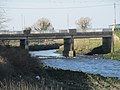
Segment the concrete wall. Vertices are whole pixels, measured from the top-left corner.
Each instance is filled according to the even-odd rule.
[[[102,40],[103,38],[102,43],[102,47],[103,53],[110,53],[112,50],[112,37],[103,37]]]
[[[21,39],[20,42],[20,48],[25,49],[25,39]]]
[[[68,57],[74,57],[75,56],[74,45],[74,38],[72,37],[70,38],[65,38],[64,41],[64,47],[63,56]]]
[[[29,50],[29,46],[28,39],[21,39],[20,42],[20,47],[23,49]]]

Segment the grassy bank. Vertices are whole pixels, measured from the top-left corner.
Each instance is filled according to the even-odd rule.
[[[85,39],[75,39],[74,42],[74,50],[75,50],[77,54],[85,54],[92,51],[95,47],[98,47],[102,45],[102,41],[101,38],[89,38],[91,39],[87,38],[83,38]],[[62,53],[64,49],[64,46],[61,46],[58,51],[60,53]]]
[[[28,90],[28,89],[24,89],[30,87],[35,86],[33,82],[33,80],[36,84],[37,83],[35,77],[36,75],[40,75],[41,67],[41,65],[39,64],[37,59],[35,58],[31,58],[29,54],[28,55],[28,51],[23,50],[19,48],[15,49],[17,48],[10,48],[0,47],[0,90]],[[32,90],[30,88],[29,90]]]
[[[45,45],[46,44],[40,45],[35,45],[31,46],[33,45],[29,46],[29,50],[32,51],[47,50],[54,49],[59,49],[60,46],[64,44],[57,43],[53,43],[55,44],[51,44]]]
[[[119,90],[120,88],[120,81],[118,80],[116,79],[118,78],[107,78],[99,75],[95,75],[81,72],[80,71],[78,72],[66,70],[56,69],[54,69],[50,68],[52,69],[47,69],[47,73],[50,74],[48,75],[57,81],[63,83],[64,86],[62,87],[66,90]]]
[[[100,50],[99,49],[102,44],[102,38],[88,38],[84,39],[75,39],[74,42],[74,48],[77,54],[87,54],[96,48],[97,51],[95,52],[99,53]],[[95,55],[102,56],[102,57],[116,60],[120,60],[120,39],[119,41],[120,35],[120,29],[116,29],[113,35],[114,44],[113,42],[112,47],[112,52],[107,54],[93,54]],[[64,49],[64,46],[61,46],[58,51],[58,53],[62,53]]]
[[[28,52],[28,51],[18,48],[8,48],[0,47],[0,90],[44,90],[48,88],[48,90],[57,90],[55,89],[59,86],[56,81],[55,83],[54,80],[50,79],[50,78],[47,74],[45,70],[44,71],[43,66],[39,59],[31,57],[31,56]],[[52,88],[54,89],[51,89]]]
[[[105,58],[116,60],[120,60],[120,29],[115,29],[114,35],[114,39],[112,51],[113,52],[103,55],[101,55]]]
[[[0,90],[102,90],[116,90],[120,89],[120,81],[115,78],[106,78],[99,75],[95,75],[82,72],[77,72],[65,70],[62,70],[50,68],[43,66],[37,58],[32,58],[28,52],[19,48],[0,48]],[[39,78],[36,78],[36,76],[39,76]]]
[[[18,48],[10,48],[0,47],[0,70],[1,68],[0,73],[1,77],[0,79],[6,78],[7,76],[7,78],[11,77],[11,78],[13,77],[14,79],[14,76],[18,76],[19,78],[19,76],[24,77],[28,75],[34,76],[38,74],[40,74],[41,66],[41,64],[40,64],[38,59],[36,58],[31,58],[31,56],[28,52],[28,51]]]

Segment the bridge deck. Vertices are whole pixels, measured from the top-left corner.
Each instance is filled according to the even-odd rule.
[[[30,39],[57,39],[70,38],[72,36],[75,38],[97,38],[108,37],[112,37],[113,32],[111,31],[106,31],[102,32],[83,32],[69,33],[46,33],[32,34],[27,35],[25,34],[0,34],[0,39],[3,40],[17,40],[29,38]]]

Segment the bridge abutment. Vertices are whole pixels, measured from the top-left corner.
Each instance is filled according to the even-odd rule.
[[[74,44],[74,38],[72,37],[70,38],[65,38],[64,41],[64,47],[63,56],[68,57],[75,57]]]
[[[102,49],[103,53],[110,53],[112,50],[112,37],[103,37],[102,40]]]

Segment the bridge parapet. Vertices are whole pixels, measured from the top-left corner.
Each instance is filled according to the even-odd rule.
[[[112,29],[113,28],[89,28],[85,30],[80,29],[76,29],[77,32],[101,32],[110,31],[111,33]]]
[[[112,29],[110,28],[91,28],[93,29],[88,29],[83,31],[79,29],[68,29],[70,30],[65,29],[57,30],[57,29],[53,32],[48,32],[50,31],[46,32],[42,32],[34,31],[31,30],[31,34],[37,34],[48,33],[46,34],[51,33],[83,33],[87,32],[85,33],[92,32],[112,32]],[[22,34],[25,32],[23,31],[12,31],[6,30],[2,30],[1,29],[0,34]]]
[[[69,33],[46,33],[32,34],[0,34],[0,39],[6,39],[10,40],[8,39],[12,40],[11,39],[15,40],[18,39],[18,40],[28,37],[30,39],[61,39],[68,38],[72,36],[75,38],[97,38],[108,37],[112,37],[113,32],[111,31],[107,31],[103,32],[83,32]]]

